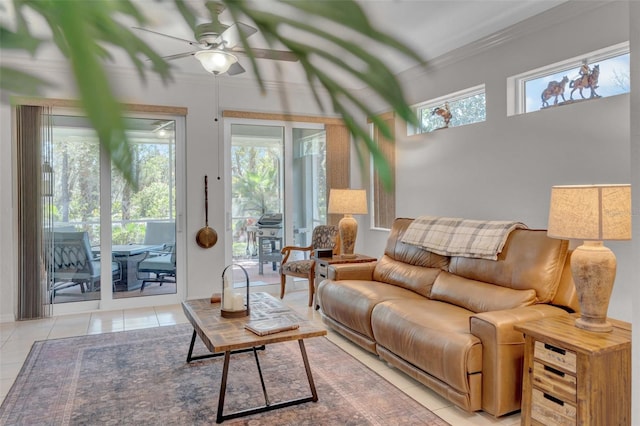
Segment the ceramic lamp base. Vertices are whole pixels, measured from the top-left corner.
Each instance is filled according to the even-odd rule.
[[[575,326],[582,329],[594,332],[611,332],[613,329],[612,325],[606,320],[597,319],[593,319],[582,316],[575,320]]]
[[[345,214],[345,216],[340,220],[338,225],[341,242],[341,254],[343,257],[347,257],[351,256],[355,257],[354,252],[355,243],[356,241],[358,224],[356,219],[350,214]]]
[[[575,321],[576,327],[595,332],[610,332],[612,328],[611,324],[606,321],[609,302],[616,274],[616,258],[612,251],[603,245],[601,241],[586,241],[574,251],[571,258],[571,269],[580,305],[581,317]]]

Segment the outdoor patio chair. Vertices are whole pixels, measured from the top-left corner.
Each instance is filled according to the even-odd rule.
[[[144,243],[146,245],[160,245],[164,248],[160,250],[154,250],[145,252],[144,256],[137,265],[137,278],[142,281],[140,292],[142,292],[148,282],[157,282],[161,285],[166,282],[176,283],[176,273],[175,231],[175,222],[171,221],[166,221],[162,222],[148,222],[146,228]]]
[[[145,253],[145,257],[138,263],[137,269],[138,279],[143,281],[140,290],[142,292],[147,282],[157,282],[161,285],[166,282],[176,283],[176,261],[175,244],[171,244],[165,251],[157,252],[149,251]]]
[[[309,283],[309,306],[312,306],[315,289],[314,283],[315,279],[315,268],[314,251],[317,249],[333,249],[334,255],[339,254],[340,247],[339,238],[338,227],[333,225],[320,225],[313,229],[311,245],[306,247],[290,246],[283,247],[281,251],[283,255],[280,270],[281,289],[280,298],[282,299],[285,293],[286,279],[287,275],[296,277],[307,278]],[[309,252],[308,258],[288,261],[290,254],[295,251],[300,251],[305,253],[305,258]]]
[[[145,245],[159,245],[163,244],[167,245],[171,245],[175,244],[175,221],[160,221],[158,222],[147,222],[145,231],[145,235],[143,243]]]
[[[63,232],[55,231],[49,234],[53,237],[50,256],[53,268],[53,297],[61,289],[79,285],[82,293],[96,290],[96,284],[100,282],[101,274],[101,264],[99,256],[95,256],[92,252],[87,232]],[[111,266],[113,288],[115,292],[115,283],[121,280],[121,270],[118,262],[112,261]]]

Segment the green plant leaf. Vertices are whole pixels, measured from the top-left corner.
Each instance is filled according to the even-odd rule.
[[[41,44],[42,40],[31,36],[28,32],[24,31],[18,32],[13,32],[3,26],[0,26],[0,48],[5,49],[12,49],[23,50],[33,55]]]
[[[131,169],[132,158],[128,143],[126,141],[124,121],[122,117],[122,108],[111,92],[106,73],[95,51],[95,42],[91,35],[91,29],[82,18],[86,16],[84,10],[88,5],[83,4],[70,7],[59,17],[60,29],[69,47],[69,60],[74,73],[79,90],[82,94],[81,102],[88,117],[98,134],[101,144],[109,153],[114,164],[135,187],[137,186]]]
[[[127,15],[142,25],[145,21],[144,16],[130,0],[65,1],[61,0],[14,0],[17,24],[19,31],[15,33],[29,35],[24,16],[25,9],[30,9],[41,15],[46,21],[52,32],[53,41],[61,52],[68,58],[80,96],[80,102],[99,137],[101,145],[105,148],[115,166],[133,186],[137,187],[132,170],[132,158],[125,132],[122,107],[115,96],[104,68],[104,62],[112,58],[105,46],[114,46],[125,51],[143,80],[150,65],[152,71],[161,77],[165,83],[171,80],[170,66],[167,62],[129,29],[114,19],[116,15]],[[47,83],[27,74],[20,76],[10,71],[2,76],[2,88],[25,94],[37,94]],[[34,48],[30,44],[22,48]],[[140,59],[148,58],[149,62]]]
[[[223,0],[235,21],[240,17],[249,18],[272,47],[277,43],[281,43],[299,58],[318,105],[322,107],[315,85],[319,84],[327,90],[334,110],[341,115],[346,125],[356,140],[361,139],[371,155],[385,188],[389,189],[393,186],[391,168],[373,140],[367,126],[359,123],[355,117],[361,114],[370,117],[385,138],[393,142],[393,135],[387,125],[362,101],[354,97],[350,91],[342,86],[323,69],[324,65],[315,65],[314,58],[320,58],[355,77],[372,90],[404,121],[417,126],[418,118],[406,101],[401,87],[392,71],[375,55],[362,48],[358,42],[343,39],[317,25],[318,18],[323,18],[343,26],[377,43],[399,51],[420,63],[420,57],[414,51],[397,40],[374,29],[359,5],[352,0],[327,1],[291,0],[280,1],[302,12],[309,16],[291,18],[255,8],[252,4],[242,0]],[[282,27],[289,27],[327,41],[337,48],[336,54],[315,45],[306,44],[283,35]],[[260,85],[264,88],[257,62],[246,39],[242,39],[242,44],[250,59]],[[366,156],[358,150],[361,164],[366,160]]]
[[[360,5],[354,1],[345,0],[331,1],[305,0],[282,0],[282,2],[316,16],[320,16],[358,32],[367,37],[392,48],[414,59],[418,63],[422,63],[422,58],[412,49],[405,44],[391,36],[376,30],[370,23]]]
[[[396,39],[375,29],[358,3],[353,0],[322,1],[314,0],[280,0],[281,3],[304,15],[301,20],[258,9],[262,4],[243,0],[208,1],[204,2],[208,10],[215,11],[217,3],[222,3],[229,11],[235,22],[245,22],[256,27],[271,46],[282,44],[299,57],[313,94],[319,106],[323,107],[317,86],[326,89],[335,112],[340,114],[354,137],[361,162],[366,160],[366,154],[360,150],[361,145],[372,155],[377,170],[388,188],[391,184],[391,170],[369,134],[368,125],[360,123],[357,117],[368,116],[387,139],[392,139],[390,130],[362,100],[358,99],[323,67],[327,63],[351,75],[367,86],[401,118],[417,127],[418,119],[406,102],[401,86],[389,68],[374,54],[361,47],[360,42],[343,39],[311,22],[328,20],[377,44],[396,50],[421,63],[419,56],[411,49]],[[101,144],[111,156],[115,166],[134,185],[131,167],[131,155],[126,138],[121,106],[114,95],[103,62],[111,58],[106,46],[110,45],[124,50],[143,80],[149,69],[161,77],[165,83],[171,80],[170,67],[166,61],[131,31],[114,19],[118,15],[128,16],[142,26],[145,17],[131,0],[103,0],[81,1],[57,0],[13,0],[16,16],[16,31],[0,27],[2,47],[20,49],[34,53],[42,41],[30,36],[24,11],[28,8],[42,16],[51,29],[53,42],[68,59],[78,87],[81,103],[99,136]],[[3,67],[0,81],[2,89],[25,94],[34,94],[48,83],[35,77]],[[331,43],[338,51],[330,52],[285,36],[288,27]],[[265,86],[258,62],[245,35],[241,33],[240,40],[254,71],[258,83],[264,92]],[[172,0],[186,23],[195,31],[197,20],[194,12],[185,0]]]
[[[30,96],[36,96],[40,94],[42,90],[48,87],[53,87],[52,83],[30,74],[25,73],[22,71],[6,67],[0,67],[0,89],[12,93],[17,93]]]

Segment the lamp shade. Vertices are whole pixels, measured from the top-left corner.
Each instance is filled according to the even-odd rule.
[[[202,50],[195,53],[194,55],[208,72],[215,74],[221,74],[227,72],[232,65],[238,61],[237,57],[232,54],[219,50]]]
[[[548,225],[548,236],[556,238],[561,238],[587,240],[631,240],[631,187],[627,183],[617,185],[561,185],[552,187]]]
[[[328,213],[333,214],[367,214],[368,210],[367,207],[366,192],[365,190],[351,189],[331,189],[330,192],[328,208]]]

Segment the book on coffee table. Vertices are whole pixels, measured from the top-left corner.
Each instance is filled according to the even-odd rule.
[[[258,335],[263,336],[299,328],[299,324],[292,322],[288,319],[284,318],[276,318],[274,319],[256,320],[245,324],[245,328]]]

